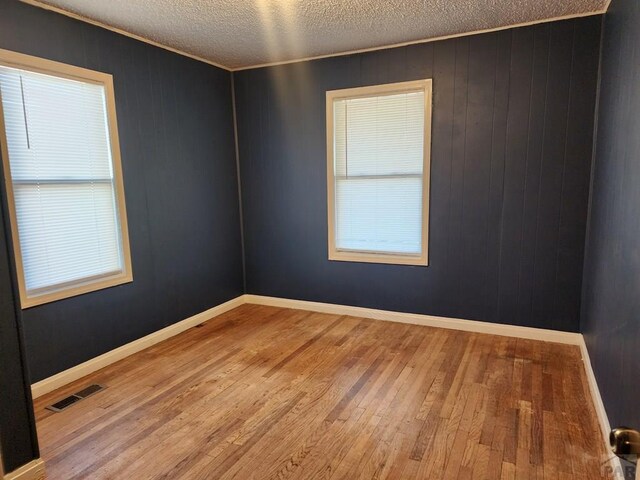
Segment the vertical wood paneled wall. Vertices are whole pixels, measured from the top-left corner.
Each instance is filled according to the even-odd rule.
[[[33,7],[14,0],[0,0],[0,48],[16,51],[112,74],[114,82],[134,278],[131,283],[24,310],[22,316],[31,381],[35,382],[238,296],[243,292],[241,243],[231,95],[231,73],[58,14]]]
[[[238,117],[248,293],[353,305],[572,331],[578,331],[585,228],[587,212],[601,17],[597,16],[386,50],[234,73]],[[325,90],[420,79],[434,78],[434,104],[431,183],[429,267],[413,267],[333,262],[327,261]]]
[[[603,44],[597,144],[594,166],[590,217],[585,267],[585,279],[581,325],[600,390],[612,427],[624,425],[640,429],[640,289],[640,3],[634,0],[614,0],[605,18]]]

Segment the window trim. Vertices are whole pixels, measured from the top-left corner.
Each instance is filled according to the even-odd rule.
[[[327,91],[326,98],[327,200],[328,226],[328,259],[334,261],[339,261],[424,266],[428,266],[429,202],[431,147],[432,103],[432,79],[421,80],[352,88]],[[335,243],[335,182],[334,159],[334,127],[333,123],[334,111],[333,107],[335,100],[349,99],[401,93],[423,89],[425,101],[423,161],[422,236],[421,255],[398,254],[337,249]]]
[[[115,274],[89,278],[74,283],[70,286],[60,285],[55,289],[49,289],[44,293],[29,295],[27,291],[19,235],[7,141],[4,114],[0,90],[0,150],[4,172],[4,177],[12,240],[21,307],[23,309],[131,282],[133,278],[125,198],[118,131],[114,88],[112,75],[6,50],[0,49],[0,65],[68,79],[101,85],[105,90],[106,113],[112,160],[114,192],[122,245],[123,270]]]

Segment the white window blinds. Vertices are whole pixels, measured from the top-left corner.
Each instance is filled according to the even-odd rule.
[[[30,296],[72,287],[79,284],[124,273],[123,249],[114,178],[104,85],[80,81],[0,66],[0,87],[15,211],[26,294]]]
[[[335,250],[421,256],[423,252],[423,195],[425,155],[425,89],[404,92],[348,98],[337,98],[333,100],[333,132],[334,230]]]

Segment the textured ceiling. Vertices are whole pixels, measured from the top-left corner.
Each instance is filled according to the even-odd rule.
[[[224,66],[231,69],[384,46],[562,17],[604,11],[608,0],[44,0],[30,0],[29,3],[44,3]]]

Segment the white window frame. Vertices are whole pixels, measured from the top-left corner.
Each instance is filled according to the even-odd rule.
[[[432,79],[421,80],[336,90],[326,92],[327,163],[328,240],[328,256],[329,260],[339,261],[428,266],[429,203],[431,140],[432,110]],[[416,255],[372,252],[337,249],[335,239],[335,223],[336,219],[335,190],[334,131],[333,119],[334,115],[334,101],[348,99],[405,93],[423,91],[425,100],[423,160],[422,237],[421,253]]]
[[[26,287],[15,205],[4,115],[0,91],[0,139],[6,191],[21,306],[23,309],[119,285],[133,281],[129,240],[117,121],[113,80],[111,75],[40,58],[0,49],[0,65],[19,69],[103,86],[105,90],[105,101],[112,160],[113,176],[117,212],[122,241],[123,271],[113,275],[89,278],[53,289],[47,290],[43,293],[29,294]]]

